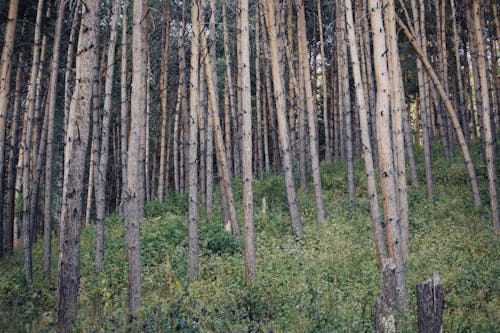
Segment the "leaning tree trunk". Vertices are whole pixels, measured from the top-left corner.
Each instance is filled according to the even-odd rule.
[[[65,143],[63,192],[60,230],[60,234],[57,293],[57,299],[56,303],[59,332],[70,332],[76,317],[78,307],[77,300],[79,288],[80,270],[80,229],[82,217],[82,205],[83,183],[85,171],[87,147],[90,123],[91,105],[94,83],[97,79],[98,58],[97,53],[100,1],[86,1],[86,10],[82,15],[76,65],[76,83],[71,102]]]
[[[282,82],[282,70],[280,64],[280,58],[277,40],[277,28],[275,18],[275,3],[271,0],[266,0],[265,3],[267,18],[272,66],[273,85],[276,101],[279,137],[282,151],[282,157],[283,169],[285,177],[285,187],[291,220],[292,233],[300,239],[302,236],[302,226],[297,199],[294,175],[292,167],[292,162],[291,158],[292,154],[289,142],[288,123],[286,113],[286,104],[284,88]]]
[[[460,146],[471,184],[475,206],[479,206],[481,202],[477,179],[475,171],[468,146],[461,128],[458,118],[450,100],[446,94],[443,87],[431,65],[419,47],[414,37],[409,30],[404,22],[397,16],[396,17],[397,23],[407,38],[419,58],[432,81],[439,95],[443,101],[454,128]]]

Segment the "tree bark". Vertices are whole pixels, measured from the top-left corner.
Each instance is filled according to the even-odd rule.
[[[14,52],[14,42],[19,2],[18,0],[11,0],[10,2],[8,16],[5,28],[4,42],[0,59],[0,198],[3,198],[4,192],[4,163],[6,132],[6,119],[9,101],[10,89],[10,82],[12,59]],[[4,238],[3,231],[3,226],[4,222],[3,217],[4,204],[0,204],[0,259],[3,255],[3,242]]]
[[[198,197],[198,142],[197,138],[198,134],[198,115],[200,111],[199,90],[199,40],[201,31],[200,22],[200,0],[193,0],[191,7],[191,24],[192,28],[191,41],[191,68],[190,77],[189,120],[189,179],[189,203],[188,208],[189,228],[188,273],[189,279],[193,281],[198,280],[199,271],[198,266]]]
[[[97,79],[98,58],[97,53],[100,1],[94,0],[86,2],[86,10],[82,14],[82,20],[78,45],[76,65],[76,83],[71,102],[68,120],[68,127],[65,140],[65,149],[63,190],[60,235],[57,292],[56,303],[59,332],[70,332],[77,313],[78,306],[77,302],[80,274],[80,231],[82,215],[83,175],[85,171],[85,163],[88,141],[90,123],[91,105],[94,83]]]
[[[373,35],[374,66],[377,86],[377,115],[376,119],[377,125],[378,148],[380,165],[382,195],[384,210],[384,218],[386,225],[386,235],[388,254],[396,267],[397,306],[400,310],[408,307],[408,297],[406,285],[406,276],[401,243],[400,218],[400,212],[398,206],[398,201],[394,163],[394,159],[391,140],[391,128],[390,119],[391,111],[390,104],[391,90],[389,78],[387,58],[387,50],[385,44],[385,30],[383,24],[382,10],[383,6],[382,1],[376,0],[369,0],[368,4],[370,13],[370,18]]]
[[[400,225],[403,256],[406,261],[409,255],[410,240],[409,227],[409,209],[408,204],[407,189],[404,136],[403,119],[403,113],[406,113],[406,106],[404,89],[402,75],[402,70],[400,61],[395,19],[395,10],[394,1],[388,1],[385,11],[385,23],[388,52],[388,57],[389,77],[391,81],[391,113],[393,139],[392,139],[395,164],[398,201],[400,213]]]
[[[125,240],[127,249],[128,265],[128,305],[130,314],[134,316],[141,303],[141,271],[140,248],[140,224],[144,216],[144,203],[145,169],[143,152],[146,141],[144,128],[146,120],[144,81],[143,64],[144,53],[143,36],[144,32],[142,23],[144,18],[143,6],[142,1],[134,1],[133,5],[132,50],[132,73],[131,96],[130,125],[130,131],[128,143],[126,190],[125,213],[124,219],[125,227]]]
[[[22,175],[23,183],[23,226],[22,230],[23,238],[24,267],[25,275],[25,281],[29,286],[32,281],[32,258],[31,221],[30,214],[36,214],[30,211],[30,204],[32,191],[31,184],[31,155],[33,143],[32,141],[35,107],[36,97],[36,84],[38,72],[38,68],[40,64],[40,40],[42,16],[44,1],[40,0],[38,2],[35,28],[34,47],[32,59],[32,63],[25,114],[25,118],[23,132],[22,148],[23,152],[23,171]]]
[[[355,86],[356,98],[359,113],[361,136],[367,181],[368,185],[368,194],[370,205],[371,216],[374,234],[375,245],[378,262],[382,266],[384,260],[387,256],[387,254],[380,217],[376,184],[375,169],[374,170],[372,149],[370,140],[368,120],[368,105],[365,99],[365,94],[363,90],[358,48],[355,37],[354,26],[355,28],[353,17],[351,0],[345,0],[346,20],[349,45],[353,77]]]
[[[170,13],[171,11],[169,2],[166,2],[165,7],[164,27],[163,48],[161,58],[160,81],[161,116],[160,153],[158,188],[157,197],[160,202],[163,202],[166,189],[165,183],[169,173],[166,174],[167,164],[166,166],[167,156],[167,123],[168,113],[167,100],[168,92],[167,94],[168,80],[168,66],[170,43]]]
[[[109,138],[111,111],[115,56],[117,39],[117,25],[120,13],[121,0],[114,0],[112,5],[111,14],[110,32],[108,48],[104,97],[104,103],[102,115],[100,160],[97,169],[95,189],[96,217],[96,259],[95,257],[96,272],[100,272],[103,268],[104,260],[104,229],[105,209],[106,203],[105,198],[107,183],[106,184],[107,175],[109,150]]]
[[[56,109],[56,97],[58,77],[59,61],[59,53],[61,41],[62,26],[65,9],[65,0],[59,0],[56,16],[56,23],[54,40],[50,73],[49,94],[48,105],[47,142],[46,153],[44,195],[44,240],[43,273],[46,278],[50,279],[51,271],[51,260],[52,206],[52,172],[54,157],[54,121]]]
[[[307,44],[306,27],[304,6],[302,0],[296,0],[298,19],[298,33],[299,57],[299,62],[302,66],[304,77],[303,77],[305,89],[309,130],[310,150],[312,172],[315,198],[317,219],[321,222],[325,220],[325,214],[323,204],[323,194],[321,186],[320,169],[318,146],[317,121],[314,108],[315,101],[311,85],[311,77],[309,63],[307,60],[307,52],[308,48]]]
[[[485,147],[485,152],[490,200],[491,217],[496,235],[500,234],[500,221],[498,209],[497,176],[495,163],[496,161],[492,121],[491,113],[490,98],[488,86],[488,78],[486,52],[482,31],[481,12],[479,0],[472,0],[474,22],[474,26],[477,44],[480,85],[481,92],[483,103],[483,119],[484,135],[483,139]]]
[[[265,3],[267,18],[267,24],[269,35],[270,49],[272,65],[273,84],[276,101],[278,128],[279,135],[282,152],[283,170],[285,177],[285,187],[291,220],[292,232],[298,238],[302,238],[302,223],[299,212],[294,176],[292,167],[291,152],[289,142],[288,124],[286,114],[286,107],[285,94],[282,82],[282,69],[280,65],[279,54],[277,39],[277,28],[275,18],[275,3],[271,0],[266,0]]]
[[[426,57],[424,55],[418,45],[414,37],[398,16],[396,16],[396,20],[399,27],[400,27],[410,43],[412,47],[421,61],[424,67],[431,79],[437,91],[444,103],[446,109],[454,127],[457,138],[460,146],[471,184],[475,206],[479,206],[481,202],[480,197],[475,170],[471,159],[470,152],[460,125],[458,118],[449,98],[446,94],[442,85],[437,76]]]

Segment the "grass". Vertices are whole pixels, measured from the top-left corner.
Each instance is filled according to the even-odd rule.
[[[257,266],[257,280],[246,286],[241,241],[221,229],[220,212],[200,218],[200,281],[192,283],[187,282],[187,197],[170,195],[164,203],[148,203],[146,220],[141,224],[143,305],[138,316],[141,332],[374,332],[374,302],[379,293],[380,274],[375,258],[374,245],[362,163],[356,165],[357,202],[348,203],[344,162],[321,165],[327,221],[317,224],[314,215],[314,199],[311,191],[298,192],[304,227],[304,240],[296,241],[290,234],[290,226],[283,189],[283,178],[279,175],[267,175],[263,181],[255,181],[255,215]],[[500,253],[489,218],[487,202],[478,208],[473,207],[467,174],[460,157],[456,156],[449,161],[436,157],[434,163],[435,201],[428,202],[423,185],[409,190],[411,241],[411,255],[407,263],[407,282],[410,295],[410,312],[397,330],[404,332],[416,332],[416,312],[415,283],[428,279],[436,271],[440,273],[445,295],[444,332],[500,332]],[[99,275],[94,274],[94,227],[82,230],[80,307],[75,332],[125,332],[131,330],[127,315],[127,270],[122,219],[114,214],[106,220],[105,253],[105,270]],[[34,281],[31,288],[26,288],[23,281],[22,250],[0,262],[0,327],[3,332],[50,332],[55,330],[55,279],[43,279],[41,273],[42,247],[37,243],[34,248]],[[488,200],[484,166],[476,164],[484,201]],[[234,189],[240,209],[241,184],[236,180]],[[423,180],[422,158],[417,153],[419,174]],[[263,196],[269,209],[264,214],[260,209]],[[57,240],[53,241],[53,258],[57,258]]]

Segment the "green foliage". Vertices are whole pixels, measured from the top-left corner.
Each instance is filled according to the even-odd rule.
[[[245,279],[242,241],[224,230],[218,216],[202,217],[199,224],[200,263],[200,282],[187,282],[187,244],[188,226],[186,197],[169,194],[164,203],[152,202],[147,205],[147,218],[141,225],[143,305],[138,314],[139,331],[145,332],[373,332],[374,304],[379,292],[380,277],[376,261],[371,223],[362,163],[355,164],[357,199],[356,203],[348,203],[345,165],[342,161],[321,165],[327,221],[318,224],[315,217],[313,190],[299,191],[299,201],[304,227],[304,240],[296,241],[291,235],[282,175],[268,175],[262,180],[255,180],[255,218],[257,265],[257,279],[248,286]],[[406,266],[411,308],[397,331],[416,332],[416,302],[414,286],[439,271],[444,287],[445,297],[444,332],[500,332],[499,310],[500,306],[500,253],[493,232],[486,204],[478,208],[473,207],[467,173],[458,154],[448,161],[437,154],[433,168],[435,184],[435,202],[427,201],[424,186],[409,189],[411,241],[411,254]],[[80,307],[75,332],[126,332],[132,330],[127,313],[127,267],[122,218],[113,214],[105,222],[105,270],[98,275],[94,271],[94,227],[82,229]],[[54,331],[55,281],[41,278],[41,245],[34,246],[34,283],[31,289],[24,286],[21,250],[0,261],[0,326],[4,332],[45,332]],[[484,167],[480,162],[480,154],[473,150],[482,192],[486,189]],[[234,180],[234,187],[238,210],[241,206],[241,181]],[[419,175],[423,176],[423,158],[417,150]],[[267,202],[267,210],[264,214],[260,208],[263,196]],[[54,257],[58,249],[54,240]]]

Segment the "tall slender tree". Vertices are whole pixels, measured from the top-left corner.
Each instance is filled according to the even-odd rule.
[[[76,63],[76,83],[72,97],[65,140],[63,193],[60,227],[59,257],[56,302],[58,325],[58,332],[70,332],[77,314],[80,273],[80,230],[82,219],[83,174],[85,173],[86,156],[88,141],[94,82],[97,80],[98,58],[97,54],[100,1],[91,0],[86,2],[86,7],[82,14]]]
[[[125,226],[125,238],[128,260],[128,302],[129,312],[134,316],[141,303],[142,299],[141,282],[140,237],[140,224],[145,215],[144,206],[145,167],[143,154],[146,141],[144,128],[146,123],[146,112],[145,108],[143,60],[144,55],[143,38],[144,31],[142,23],[144,18],[143,5],[142,1],[135,0],[133,4],[132,51],[132,76],[130,122],[130,131],[128,143],[126,193],[124,222]]]

